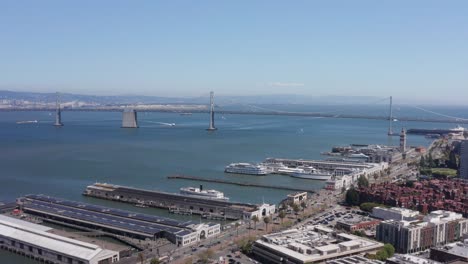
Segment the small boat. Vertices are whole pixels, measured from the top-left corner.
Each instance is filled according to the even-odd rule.
[[[27,124],[34,123],[38,123],[38,121],[36,120],[32,120],[30,121],[19,121],[15,123],[18,124]]]

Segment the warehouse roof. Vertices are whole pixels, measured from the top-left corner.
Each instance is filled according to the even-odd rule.
[[[42,227],[42,226],[16,219],[4,216],[0,221],[0,236],[9,237],[18,241],[22,241],[25,243],[56,252],[65,256],[70,256],[88,261],[89,261],[101,255],[118,255],[118,252],[103,249],[98,246],[91,244],[68,238],[45,232]]]

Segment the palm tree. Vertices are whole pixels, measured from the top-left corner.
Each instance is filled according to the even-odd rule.
[[[256,225],[258,221],[259,223],[259,219],[257,215],[254,215],[252,218],[253,223],[254,221],[254,227],[256,231]]]
[[[278,216],[281,220],[281,224],[283,224],[283,221],[286,216],[286,214],[283,210],[279,212]]]
[[[263,220],[266,226],[266,230],[268,233],[268,224],[269,224],[271,220],[270,217],[266,216],[268,217],[264,217]]]
[[[240,225],[237,221],[235,224],[235,226],[237,234],[236,236],[240,235],[239,234],[238,229]]]
[[[304,201],[301,202],[302,211],[304,211],[307,206],[306,202]]]

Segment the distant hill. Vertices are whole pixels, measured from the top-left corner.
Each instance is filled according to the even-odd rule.
[[[281,104],[283,105],[292,104],[315,105],[336,105],[365,104],[374,103],[382,98],[367,96],[315,96],[293,95],[264,95],[242,96],[215,95],[216,104],[223,105],[244,105],[248,104],[263,105]],[[60,93],[60,98],[61,102],[78,101],[103,105],[130,104],[209,104],[209,97],[208,92],[206,97],[168,97],[148,96],[132,95],[110,96],[82,95],[83,94]],[[54,103],[56,99],[56,93],[19,92],[3,90],[0,90],[0,100],[6,99],[9,100],[24,100],[34,102]]]

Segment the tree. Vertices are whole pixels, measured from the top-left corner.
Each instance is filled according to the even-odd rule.
[[[208,249],[204,251],[199,254],[198,253],[199,260],[200,258],[201,263],[206,264],[210,262],[210,260],[214,255],[214,251],[212,249]]]
[[[254,228],[256,231],[256,225],[258,221],[259,223],[259,219],[257,215],[254,215],[252,218],[253,223],[254,221]]]
[[[423,168],[426,167],[426,162],[424,156],[421,156],[420,162],[419,166],[421,167],[419,168]]]
[[[393,245],[388,243],[386,244],[385,244],[383,249],[385,250],[389,258],[393,256],[395,252],[395,249]]]
[[[347,204],[352,205],[358,205],[360,204],[359,199],[359,194],[354,188],[350,188],[346,193],[346,195],[345,200]]]
[[[358,179],[358,186],[359,188],[368,187],[369,185],[368,179],[363,175],[361,175]]]
[[[159,264],[160,262],[159,258],[152,258],[150,262],[150,264]]]
[[[376,207],[385,207],[384,205],[376,203],[368,202],[364,203],[362,203],[360,204],[360,208],[362,211],[371,212],[372,212],[373,208]]]
[[[142,264],[144,264],[145,260],[145,256],[144,256],[143,252],[140,252],[138,255],[138,261]]]
[[[294,213],[295,212],[297,218],[297,213],[300,211],[300,207],[296,204],[294,204],[293,209]]]
[[[268,233],[268,224],[269,224],[271,220],[270,217],[267,216],[263,218],[264,224],[265,222],[266,230]]]
[[[304,211],[307,206],[306,202],[304,201],[301,202],[302,211]]]
[[[278,215],[278,216],[281,220],[281,224],[283,224],[283,221],[286,216],[286,213],[284,211],[280,211]]]

